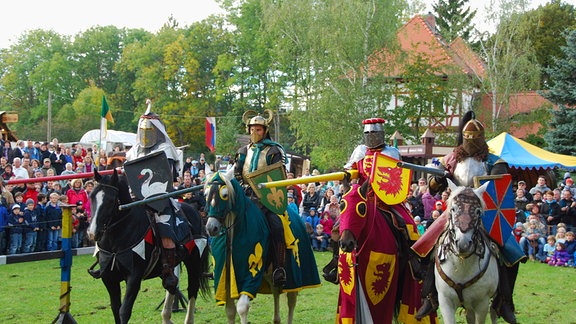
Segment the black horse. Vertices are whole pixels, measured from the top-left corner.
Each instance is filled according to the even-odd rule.
[[[110,296],[111,306],[116,323],[128,323],[136,297],[141,287],[141,280],[157,277],[161,274],[161,265],[159,261],[159,249],[154,242],[151,219],[145,206],[137,206],[127,210],[120,211],[118,206],[132,202],[128,184],[125,176],[119,176],[116,171],[111,175],[102,176],[95,170],[95,179],[98,184],[91,193],[92,218],[89,233],[93,235],[97,244],[101,278]],[[181,208],[191,225],[191,239],[179,248],[179,260],[185,264],[188,276],[187,292],[189,300],[186,319],[186,323],[193,323],[195,302],[199,291],[203,297],[210,294],[208,279],[205,275],[209,267],[209,248],[206,241],[205,230],[198,212],[188,204],[182,204]],[[163,323],[170,323],[174,295],[167,293],[162,318]],[[123,301],[121,301],[121,281],[126,281],[126,289]]]

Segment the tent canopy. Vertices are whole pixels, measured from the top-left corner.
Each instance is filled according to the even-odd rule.
[[[122,131],[111,130],[107,130],[107,135],[105,139],[106,143],[121,143],[125,146],[132,147],[136,142],[136,134]],[[92,144],[100,142],[100,129],[94,129],[85,133],[82,137],[79,142],[82,143],[88,143]]]
[[[576,170],[576,157],[553,153],[540,148],[515,137],[505,132],[504,132],[487,142],[491,154],[506,161],[510,167],[520,169],[548,169],[559,168],[571,171]]]

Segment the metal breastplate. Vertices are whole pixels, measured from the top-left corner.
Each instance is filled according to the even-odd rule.
[[[252,145],[247,148],[246,158],[244,162],[242,172],[243,176],[247,175],[252,172],[251,171],[251,166],[255,151],[255,147],[254,149]],[[271,147],[269,146],[265,146],[265,147],[261,149],[256,165],[257,166],[253,169],[255,170],[259,169],[268,165],[266,158],[267,154]]]
[[[485,163],[477,160],[473,158],[467,158],[463,161],[457,163],[455,169],[453,173],[453,179],[455,180],[455,184],[461,186],[474,187],[474,176],[483,176],[487,175],[487,171]]]

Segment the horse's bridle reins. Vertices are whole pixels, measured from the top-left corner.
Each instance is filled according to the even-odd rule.
[[[486,246],[484,246],[482,238],[485,237],[480,233],[483,230],[480,216],[474,218],[473,222],[469,225],[476,229],[473,235],[472,240],[475,252],[468,254],[462,258],[465,259],[476,254],[481,260],[484,259],[484,263],[479,273],[464,283],[457,283],[446,274],[442,269],[439,254],[438,252],[435,257],[435,265],[439,275],[449,286],[455,290],[462,305],[464,301],[463,294],[463,290],[469,287],[478,281],[485,273],[490,263],[490,253],[487,258],[484,258]],[[454,231],[455,224],[449,212],[448,211],[449,226],[445,238],[450,242],[443,243],[441,247],[443,251],[440,253],[445,253],[447,250],[455,255],[457,254],[453,247],[455,234]]]

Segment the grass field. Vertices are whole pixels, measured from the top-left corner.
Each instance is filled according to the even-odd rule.
[[[60,271],[59,260],[49,260],[0,266],[0,323],[50,323],[58,316],[60,285]],[[515,292],[515,299],[518,323],[576,323],[576,268],[556,268],[542,264],[529,262],[521,265]],[[78,323],[113,323],[113,319],[109,306],[108,295],[102,283],[90,277],[85,271],[94,260],[91,256],[74,256],[72,272],[71,314]],[[295,318],[295,323],[334,323],[338,291],[338,286],[323,281],[320,288],[303,290],[299,295]],[[164,295],[159,278],[143,282],[142,289],[135,305],[131,322],[136,323],[160,323],[160,311],[155,309],[162,301]],[[206,300],[200,299],[197,304],[196,323],[226,323],[224,308],[215,305],[212,299]],[[272,314],[272,297],[265,295],[260,295],[252,302],[249,321],[254,324],[271,322]],[[329,261],[331,254],[315,252],[319,270]],[[179,312],[173,315],[174,323],[183,323],[185,313]],[[286,314],[285,297],[283,297],[282,314]]]

